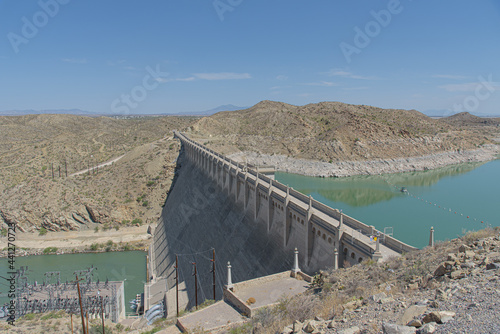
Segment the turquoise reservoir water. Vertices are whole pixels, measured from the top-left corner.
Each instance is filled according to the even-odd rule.
[[[476,163],[462,164],[429,171],[371,176],[358,176],[346,178],[317,178],[277,172],[275,179],[334,208],[342,209],[344,213],[369,225],[373,225],[379,230],[383,231],[385,227],[393,227],[393,236],[413,246],[421,248],[428,244],[430,226],[435,227],[435,240],[447,240],[462,235],[464,231],[477,230],[490,226],[500,226],[500,159],[485,163]],[[400,192],[402,187],[408,189],[407,193]]]
[[[21,266],[28,266],[27,276],[30,283],[36,281],[41,284],[44,280],[44,272],[59,271],[61,276],[61,282],[71,281],[75,279],[74,272],[78,270],[84,270],[88,268],[92,265],[97,269],[93,271],[93,278],[96,282],[98,278],[102,283],[108,279],[111,281],[118,281],[125,280],[125,293],[127,312],[131,311],[128,307],[128,301],[134,298],[136,294],[144,291],[144,283],[146,279],[146,253],[139,251],[124,252],[91,253],[81,254],[45,255],[20,257],[15,258],[15,266],[18,270]],[[8,301],[6,294],[8,287],[4,279],[0,279],[0,306]],[[6,277],[8,269],[7,259],[1,257],[0,262],[0,276]]]

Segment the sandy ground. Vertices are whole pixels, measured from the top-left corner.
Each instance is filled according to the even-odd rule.
[[[86,248],[95,243],[105,243],[110,240],[116,243],[123,243],[149,240],[152,236],[147,233],[148,225],[137,227],[123,227],[118,230],[113,229],[105,231],[96,232],[92,230],[61,232],[48,232],[45,236],[40,236],[36,233],[17,233],[15,243],[16,248],[40,249],[44,249],[48,247],[67,248],[78,248],[76,249]],[[8,246],[7,238],[0,238],[0,250]]]

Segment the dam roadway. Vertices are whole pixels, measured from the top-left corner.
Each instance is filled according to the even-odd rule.
[[[352,265],[367,259],[378,261],[416,249],[344,214],[267,177],[256,170],[228,158],[192,140],[182,133],[174,132],[175,137],[181,141],[182,146],[177,163],[177,174],[164,206],[161,217],[153,233],[154,239],[149,251],[148,262],[149,277],[146,286],[145,310],[161,301],[166,302],[168,317],[175,313],[176,255],[178,260],[178,273],[181,309],[194,306],[195,295],[194,262],[197,268],[197,291],[199,304],[205,299],[213,299],[213,267],[216,274],[216,299],[222,298],[222,289],[226,281],[226,263],[231,262],[233,282],[239,282],[292,269],[294,248],[299,250],[299,267],[304,273],[313,274],[321,269],[341,267],[347,264]],[[215,266],[211,260],[213,248],[216,254]],[[378,242],[371,237],[379,235]]]

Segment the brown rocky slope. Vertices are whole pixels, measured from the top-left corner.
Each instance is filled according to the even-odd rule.
[[[104,228],[118,227],[124,225],[146,223],[158,217],[173,177],[179,144],[172,136],[172,129],[182,129],[193,122],[193,118],[170,117],[121,120],[103,117],[95,118],[66,115],[29,115],[18,117],[0,117],[0,227],[6,228],[5,223],[16,223],[19,231],[35,231],[43,228],[50,231]],[[80,170],[88,170],[88,166],[94,166],[121,156],[123,157],[110,165],[91,172],[74,176],[70,175]],[[54,179],[52,175],[52,165],[54,169]],[[66,178],[66,165],[69,171]]]
[[[215,150],[227,154],[248,151],[271,155],[285,155],[289,157],[322,161],[349,161],[422,156],[447,151],[470,150],[491,142],[489,138],[479,133],[433,119],[415,110],[384,109],[362,105],[353,105],[336,102],[324,102],[302,106],[295,106],[279,102],[263,101],[248,109],[223,112],[201,119],[190,127],[191,135],[202,141]]]

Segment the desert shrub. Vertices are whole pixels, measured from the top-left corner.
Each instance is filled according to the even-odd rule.
[[[48,247],[44,249],[43,252],[45,254],[53,253],[57,252],[58,248],[56,247]]]
[[[134,218],[136,219],[132,220],[132,225],[136,225],[137,224],[142,225],[143,223],[144,222],[140,219],[138,218]]]
[[[29,320],[27,321],[35,319],[36,315],[32,313],[30,313],[25,315],[21,318],[24,320]]]
[[[46,235],[48,231],[47,230],[46,228],[42,227],[41,227],[39,231],[39,235],[41,236]]]
[[[498,231],[499,229],[500,228],[497,227],[493,228],[486,228],[482,230],[476,231],[469,231],[462,239],[465,243],[470,243],[476,240],[493,236],[498,235]]]

